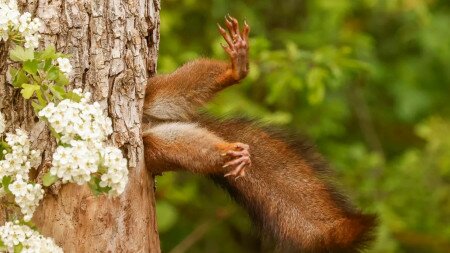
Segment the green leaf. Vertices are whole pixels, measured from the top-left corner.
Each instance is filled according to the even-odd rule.
[[[60,134],[58,134],[54,128],[50,126],[49,127],[50,131],[53,137],[59,141],[61,137]]]
[[[81,96],[76,93],[75,93],[71,91],[70,91],[66,93],[66,98],[71,100],[75,102],[80,102],[81,100]]]
[[[58,77],[55,81],[58,85],[63,86],[67,86],[65,85],[69,84],[69,80],[65,74],[63,72],[59,71],[59,73]]]
[[[1,138],[0,140],[0,160],[4,159],[5,154],[3,154],[3,151],[7,151],[5,152],[10,153],[12,150],[10,146],[5,141],[1,141]]]
[[[7,142],[3,141],[0,141],[0,147],[1,147],[8,152],[11,152],[12,150],[12,149]]]
[[[22,252],[23,246],[20,242],[19,244],[14,246],[14,253],[18,253]]]
[[[47,101],[44,99],[42,89],[40,89],[36,91],[36,96],[38,99],[39,103],[42,107],[42,108],[46,106],[47,105]]]
[[[23,83],[28,83],[29,81],[28,77],[25,72],[21,69],[17,69],[11,68],[10,72],[12,79],[12,84],[15,88],[19,88],[21,87]]]
[[[72,54],[64,54],[59,52],[56,54],[57,58],[72,58]]]
[[[54,66],[52,62],[52,60],[45,60],[43,69],[45,70],[43,71],[48,71],[50,68]]]
[[[92,177],[90,181],[88,183],[89,186],[94,195],[97,196],[103,193],[108,193],[111,189],[111,187],[101,187],[100,184],[100,178],[96,177]]]
[[[12,180],[11,176],[4,176],[2,179],[2,185],[5,191],[5,192],[10,193],[11,193],[9,189],[9,185],[11,184]]]
[[[52,175],[49,170],[49,172],[46,173],[43,177],[43,185],[46,187],[48,187],[55,183],[58,179],[59,178],[55,175]]]
[[[21,219],[20,221],[19,219],[19,224],[21,225],[25,225],[29,227],[34,230],[38,229],[37,228],[37,226],[31,221],[25,221]]]
[[[32,104],[32,106],[36,114],[46,106],[40,104],[33,101]]]
[[[302,89],[303,87],[302,79],[300,78],[291,77],[290,82],[289,81],[290,86],[293,90],[297,90],[297,91]]]
[[[53,89],[54,89],[62,95],[65,95],[66,93],[65,89],[61,86],[55,85],[51,87],[53,87]]]
[[[66,93],[64,89],[60,86],[53,85],[49,85],[49,89],[51,90],[52,94],[60,100],[61,100],[65,97]]]
[[[322,102],[325,96],[325,87],[322,85],[318,85],[320,86],[315,86],[313,89],[309,90],[308,95],[308,102],[312,105],[316,105]]]
[[[11,76],[13,80],[16,76],[18,71],[18,69],[11,66],[9,68],[10,77]]]
[[[97,196],[101,194],[100,190],[98,188],[98,184],[96,182],[95,177],[92,177],[90,181],[89,180],[88,185],[94,195]]]
[[[12,180],[11,176],[4,176],[2,179],[2,185],[7,188],[12,181]]]
[[[7,247],[6,246],[2,240],[0,240],[0,252],[6,252],[7,251]]]
[[[323,84],[324,78],[328,76],[328,72],[324,69],[319,67],[314,67],[308,72],[307,79],[307,84],[309,88],[313,88],[315,86],[323,86]]]
[[[57,58],[56,50],[55,49],[54,45],[49,45],[44,51],[38,52],[36,58],[39,60],[49,60],[47,59],[53,60]]]
[[[34,93],[36,91],[40,89],[40,86],[36,84],[32,84],[24,83],[23,85],[22,83],[22,88],[21,93],[24,98],[27,99],[31,98],[31,97]]]
[[[107,172],[108,168],[102,165],[100,165],[98,169],[98,173],[103,174]]]
[[[287,89],[287,87],[289,80],[289,76],[287,73],[279,72],[280,73],[275,73],[271,75],[271,83],[273,83],[274,84],[270,86],[270,92],[266,99],[266,103],[273,104],[281,98],[285,96],[284,95]]]
[[[108,186],[106,187],[101,187],[100,184],[100,180],[101,182],[100,178],[96,177],[94,177],[94,180],[97,185],[97,188],[100,193],[108,193],[112,188]]]
[[[314,67],[309,72],[307,76],[307,85],[309,90],[308,93],[308,100],[310,104],[318,104],[323,101],[323,99],[325,95],[325,88],[324,79],[329,75],[327,71],[325,69],[318,67]]]
[[[19,46],[15,46],[15,48],[11,50],[10,51],[10,59],[14,61],[25,62],[23,61],[33,60],[34,58],[34,50],[33,48],[29,48],[25,49],[23,47]]]
[[[109,193],[109,192],[112,188],[109,186],[103,187],[99,186],[100,192],[105,193]]]
[[[59,77],[60,71],[58,68],[52,67],[47,71],[47,79],[50,80],[55,80]]]
[[[23,70],[24,70],[28,73],[34,75],[37,73],[38,67],[38,61],[34,60],[32,61],[25,61],[23,65]]]

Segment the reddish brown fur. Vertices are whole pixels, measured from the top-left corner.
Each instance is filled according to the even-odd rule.
[[[258,128],[249,122],[241,121],[217,121],[201,119],[202,125],[216,134],[230,140],[237,139],[250,145],[253,161],[251,169],[247,170],[247,177],[236,180],[223,179],[220,175],[213,176],[214,180],[227,189],[234,198],[248,210],[253,219],[263,230],[276,237],[282,243],[293,246],[303,252],[352,252],[356,250],[371,238],[371,231],[375,224],[375,217],[370,215],[364,215],[350,206],[349,202],[328,183],[325,164],[317,153],[313,152],[307,144],[303,143],[298,147],[294,147],[273,134]],[[307,152],[297,153],[299,149]]]
[[[269,131],[262,130],[256,127],[252,123],[240,121],[218,121],[196,118],[196,109],[207,101],[218,91],[243,79],[248,72],[248,25],[240,34],[236,19],[228,19],[226,22],[230,35],[220,28],[221,33],[229,45],[223,49],[230,55],[231,63],[202,59],[186,64],[172,74],[150,78],[144,105],[144,115],[154,124],[145,128],[143,136],[147,166],[157,173],[168,170],[184,170],[212,176],[214,180],[226,188],[235,199],[247,209],[250,215],[263,232],[276,238],[283,248],[292,247],[303,252],[355,252],[366,242],[371,239],[371,232],[375,225],[375,216],[361,214],[356,210],[328,183],[325,165],[319,155],[304,143],[293,145]],[[224,152],[235,149],[234,141],[239,141],[250,145],[252,167],[246,169],[244,174],[231,174],[235,176],[247,174],[240,179],[222,177],[234,168],[225,168],[221,166],[232,158],[223,155]]]
[[[148,107],[144,107],[144,113],[163,120],[171,120],[175,119],[186,120],[195,115],[197,108],[212,98],[215,93],[237,82],[232,77],[230,69],[231,65],[222,61],[207,59],[200,59],[186,64],[171,74],[155,76],[150,81],[151,85],[148,85],[146,91],[145,104],[154,106]],[[168,101],[168,103],[162,103],[160,110],[158,104],[162,101]],[[167,107],[172,107],[168,112]]]
[[[169,122],[160,124],[154,127],[146,129],[143,134],[144,143],[146,150],[145,154],[147,163],[152,163],[152,169],[157,173],[169,170],[186,169],[192,172],[203,174],[218,173],[224,173],[228,171],[221,166],[229,159],[221,155],[228,151],[233,150],[233,146],[219,137],[202,128],[195,124],[189,123],[173,123]]]

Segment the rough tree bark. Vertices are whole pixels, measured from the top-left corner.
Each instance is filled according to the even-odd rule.
[[[67,252],[160,252],[155,216],[154,193],[154,181],[149,172],[145,169],[141,136],[141,116],[146,80],[155,70],[159,39],[159,0],[40,0],[19,0],[20,9],[31,13],[43,21],[41,47],[54,43],[58,51],[70,54],[74,72],[71,78],[71,88],[82,88],[93,93],[93,100],[99,101],[113,121],[114,133],[110,141],[122,149],[129,162],[129,181],[126,191],[119,198],[97,197],[92,196],[89,189],[72,184],[63,186],[55,196],[48,192],[35,214],[33,219],[42,234],[52,237]],[[0,54],[0,108],[6,117],[9,131],[19,127],[29,131],[35,147],[43,151],[43,159],[49,159],[55,144],[44,124],[37,121],[29,104],[21,99],[20,93],[5,83],[6,63],[5,65],[6,50],[3,45]]]

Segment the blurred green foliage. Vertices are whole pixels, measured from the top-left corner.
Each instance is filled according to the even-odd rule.
[[[286,0],[282,1],[266,0],[163,0],[162,4],[159,73],[171,72],[186,61],[200,57],[227,58],[218,44],[221,40],[214,23],[221,22],[228,12],[242,21],[245,17],[251,26],[251,73],[244,82],[223,92],[206,108],[215,115],[244,115],[301,132],[309,136],[329,161],[336,173],[337,181],[361,207],[368,211],[377,212],[381,220],[377,241],[368,252],[450,252],[450,6],[448,0]],[[257,238],[245,213],[231,201],[225,193],[206,179],[181,173],[168,173],[157,179],[157,206],[163,252],[271,252],[270,247]]]

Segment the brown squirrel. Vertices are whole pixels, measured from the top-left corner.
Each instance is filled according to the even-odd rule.
[[[249,71],[248,53],[249,49],[249,27],[246,22],[241,32],[237,19],[228,16],[225,21],[227,30],[218,25],[220,32],[227,44],[222,46],[229,56],[231,62],[201,59],[190,62],[168,75],[158,75],[149,79],[144,104],[144,117],[153,124],[143,130],[143,137],[147,167],[156,173],[172,170],[183,170],[210,176],[230,193],[248,212],[263,233],[271,235],[284,248],[294,249],[301,252],[357,252],[372,239],[372,231],[376,225],[376,216],[363,214],[351,206],[347,200],[334,189],[327,179],[326,166],[319,155],[306,144],[295,145],[280,138],[277,134],[258,128],[253,123],[236,120],[222,121],[206,118],[196,113],[198,108],[212,98],[215,93],[242,80]]]

